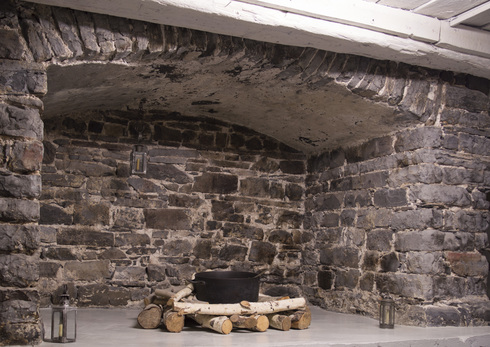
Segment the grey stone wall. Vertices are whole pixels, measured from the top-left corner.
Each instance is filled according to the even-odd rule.
[[[61,280],[70,282],[70,292],[80,305],[126,306],[139,302],[153,287],[179,284],[194,271],[205,268],[268,269],[263,289],[271,294],[306,294],[311,302],[333,310],[375,315],[379,291],[390,291],[396,298],[400,324],[456,325],[479,324],[488,317],[488,300],[485,296],[488,266],[481,254],[488,245],[488,140],[489,80],[306,48],[279,46],[188,30],[12,1],[0,2],[0,247],[1,280],[0,329],[1,343],[36,343],[40,341],[38,304],[48,305]],[[47,92],[46,67],[61,62],[121,61],[149,63],[155,58],[177,61],[180,57],[178,47],[199,53],[199,57],[218,56],[225,60],[237,53],[276,69],[279,78],[297,77],[315,87],[334,82],[363,97],[396,108],[400,131],[350,148],[336,149],[308,160],[309,174],[305,174],[306,158],[268,138],[236,126],[172,114],[124,113],[72,114],[41,120],[42,96]],[[147,176],[130,176],[129,156],[139,131],[151,157]],[[403,129],[415,119],[420,126]],[[47,137],[43,141],[43,120]]]
[[[2,43],[0,49],[0,68],[2,72],[0,79],[0,337],[0,344],[23,344],[40,342],[41,330],[38,312],[40,296],[37,287],[39,276],[39,236],[37,224],[40,212],[38,199],[41,193],[41,181],[40,172],[43,153],[43,124],[40,117],[42,103],[39,99],[46,91],[46,79],[42,69],[37,65],[32,63],[32,58],[26,50],[26,43],[21,34],[16,16],[11,13],[12,8],[10,3],[1,3],[0,8],[0,36]]]
[[[305,157],[272,139],[245,128],[207,119],[190,118],[175,114],[144,115],[127,112],[106,112],[93,114],[69,115],[46,121],[45,150],[42,179],[43,188],[40,211],[40,232],[41,252],[39,288],[43,306],[51,303],[51,293],[59,293],[63,284],[68,282],[73,299],[80,306],[116,306],[141,305],[141,300],[156,288],[185,284],[195,272],[210,269],[228,269],[248,271],[268,270],[262,287],[264,291],[299,295],[298,289],[280,284],[301,283],[300,252],[303,238]],[[140,135],[148,150],[149,163],[147,175],[131,175],[130,154]]]
[[[490,310],[487,294],[488,262],[485,256],[488,252],[489,208],[488,194],[490,186],[489,165],[489,98],[484,94],[441,82],[441,106],[434,111],[435,121],[366,142],[360,145],[328,152],[310,159],[307,186],[305,229],[314,231],[316,242],[308,247],[308,258],[304,259],[304,272],[310,273],[308,285],[315,289],[309,291],[313,300],[326,308],[340,311],[376,315],[376,300],[380,293],[387,292],[395,298],[397,307],[397,322],[404,324],[443,325],[459,325],[486,324]]]

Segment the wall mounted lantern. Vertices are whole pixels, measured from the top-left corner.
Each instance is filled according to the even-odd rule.
[[[395,304],[393,299],[389,295],[383,294],[379,302],[379,324],[380,328],[385,328],[392,329],[394,328],[395,314]]]
[[[76,331],[77,327],[76,318],[76,307],[69,306],[69,296],[67,293],[67,287],[65,284],[64,288],[64,292],[61,296],[60,305],[52,307],[51,334],[51,342],[63,343],[72,342],[76,342]]]
[[[145,146],[141,145],[135,145],[131,154],[131,173],[134,174],[146,174],[147,168],[147,150]]]

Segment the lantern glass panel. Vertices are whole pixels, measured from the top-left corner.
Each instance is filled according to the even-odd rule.
[[[380,328],[384,328],[393,329],[394,327],[395,312],[395,308],[394,301],[391,299],[382,299],[381,298],[380,303],[379,322]]]
[[[62,306],[53,306],[52,310],[51,333],[51,342],[65,343],[72,342],[76,342],[76,328],[77,330],[76,321],[76,308],[66,305]]]

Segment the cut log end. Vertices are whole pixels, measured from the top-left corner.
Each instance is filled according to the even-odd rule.
[[[233,326],[232,322],[228,319],[229,320],[224,321],[221,327],[222,333],[225,334],[229,334],[232,330]]]
[[[162,308],[157,305],[151,304],[146,306],[144,310],[140,312],[137,318],[138,324],[144,329],[154,329],[160,326],[162,317]]]

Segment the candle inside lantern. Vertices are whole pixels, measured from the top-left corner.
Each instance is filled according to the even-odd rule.
[[[392,298],[386,295],[383,295],[379,303],[380,307],[379,312],[379,324],[380,328],[384,328],[393,329],[394,327],[395,308],[394,301]]]

